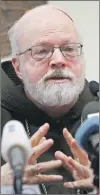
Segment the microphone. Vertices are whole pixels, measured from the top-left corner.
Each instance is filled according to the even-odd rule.
[[[91,91],[94,95],[99,97],[100,96],[99,93],[99,83],[95,81],[91,81],[89,84],[89,87]]]
[[[95,154],[99,155],[99,116],[93,116],[84,121],[78,129],[75,135],[75,138],[79,145],[85,149],[86,151],[86,152],[90,153],[91,149],[92,151],[92,153],[97,153]],[[92,148],[90,146],[91,144]]]
[[[89,102],[84,108],[82,114],[81,121],[82,123],[80,127],[76,133],[76,139],[78,139],[77,141],[79,141],[78,135],[79,134],[81,135],[80,139],[80,143],[84,141],[85,137],[83,136],[87,136],[88,142],[87,140],[87,144],[85,142],[84,145],[84,149],[86,149],[89,153],[88,149],[89,151],[90,148],[93,150],[91,151],[97,155],[99,155],[98,151],[99,149],[99,142],[98,138],[99,134],[99,102],[93,101],[91,102]],[[90,146],[86,148],[85,143],[87,146],[88,143],[89,141],[89,143],[92,147],[92,148]],[[94,143],[97,142],[98,142],[97,146],[95,147]],[[85,134],[85,130],[86,132],[88,134]],[[82,130],[79,129],[82,128]],[[82,139],[84,140],[81,140]]]
[[[93,183],[98,189],[99,187],[99,102],[94,101],[87,104],[83,110],[82,115],[81,121],[82,123],[80,127],[78,129],[75,135],[75,138],[77,142],[88,154],[91,160],[91,168],[93,168],[94,172],[94,178]]]
[[[10,120],[12,121],[7,122],[4,127],[3,130],[2,138],[1,143],[1,153],[2,157],[5,161],[10,163],[10,165],[14,172],[14,189],[16,194],[21,194],[22,188],[22,180],[23,172],[25,165],[26,165],[31,154],[31,144],[25,131],[23,124],[21,122],[14,120]]]

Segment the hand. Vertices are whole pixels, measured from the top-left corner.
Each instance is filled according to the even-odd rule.
[[[35,163],[37,158],[43,153],[50,148],[53,144],[53,140],[51,139],[46,140],[44,137],[48,131],[50,125],[46,124],[42,126],[41,126],[37,132],[32,136],[30,140],[33,147],[32,152],[32,154],[30,158],[28,163],[29,163],[25,168],[23,179],[23,183],[31,184],[38,183],[47,182],[52,181],[50,182],[62,180],[63,179],[62,176],[56,175],[43,175],[39,173],[48,170],[61,166],[62,162],[59,160],[52,161],[40,163],[34,164]],[[13,172],[10,167],[8,163],[7,163],[1,167],[1,185],[9,184],[13,184]],[[35,165],[32,165],[33,164]]]
[[[76,142],[76,141],[68,131],[66,128],[64,128],[63,133],[64,137],[70,148],[75,159],[72,159],[72,157],[69,157],[63,153],[59,151],[56,152],[55,155],[56,158],[61,160],[63,163],[69,170],[72,174],[74,178],[77,181],[71,182],[65,182],[64,185],[66,187],[73,188],[90,187],[90,188],[93,187],[93,177],[94,179],[93,171],[90,167],[90,161],[89,161],[87,153],[81,148],[80,147]]]
[[[93,181],[94,178],[93,169],[92,169],[88,166],[81,165],[80,163],[75,160],[71,158],[69,158],[68,162],[74,169],[70,172],[72,172],[73,176],[76,181],[72,182],[66,182],[65,181],[64,186],[68,188],[68,187],[71,188],[94,188]]]
[[[1,185],[5,185],[8,184],[8,185],[13,183],[12,179],[13,177],[13,173],[12,169],[11,169],[9,164],[7,163],[5,164],[1,167]]]
[[[26,184],[37,184],[45,182],[52,182],[59,181],[63,180],[63,177],[60,175],[51,175],[39,174],[41,173],[48,170],[55,168],[56,168],[62,165],[62,162],[59,160],[54,160],[52,161],[45,162],[41,163],[38,163],[34,165],[30,165],[26,166],[24,173],[23,179],[23,183]],[[7,163],[1,167],[1,185],[12,185],[13,183],[13,172],[10,167],[8,163]]]
[[[63,177],[60,175],[50,175],[40,174],[43,172],[51,169],[56,168],[62,165],[62,162],[59,160],[54,160],[50,161],[41,163],[36,163],[38,164],[32,165],[30,167],[30,165],[26,167],[24,174],[23,181],[24,184],[37,184],[51,182],[59,181],[63,180]]]

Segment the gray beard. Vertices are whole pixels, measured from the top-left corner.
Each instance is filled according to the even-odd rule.
[[[59,106],[68,105],[72,102],[78,99],[79,96],[82,91],[83,91],[85,82],[85,78],[84,73],[78,78],[76,78],[73,74],[69,72],[70,73],[66,72],[71,76],[72,76],[72,80],[69,81],[65,83],[53,83],[44,80],[44,78],[43,78],[35,85],[34,86],[30,79],[29,81],[29,76],[27,72],[24,69],[23,76],[23,81],[26,93],[28,93],[30,97],[33,102],[42,106],[43,107],[54,107]]]

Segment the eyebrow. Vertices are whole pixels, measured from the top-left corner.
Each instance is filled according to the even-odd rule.
[[[43,40],[40,41],[35,43],[33,46],[38,45],[52,45],[50,46],[54,45],[48,41],[41,41]],[[70,43],[74,43],[76,41],[66,40],[62,40],[63,43],[60,45]]]

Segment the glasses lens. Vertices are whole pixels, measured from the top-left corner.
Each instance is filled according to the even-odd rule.
[[[81,53],[81,45],[79,44],[65,44],[67,45],[63,45],[61,48],[61,50],[63,54],[66,58],[68,56],[72,57],[79,56]]]
[[[32,55],[33,59],[36,59],[41,60],[45,58],[49,58],[51,55],[51,48],[46,46],[39,45],[37,46],[32,47]]]

